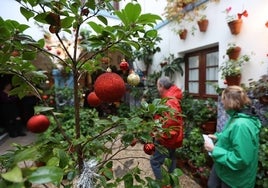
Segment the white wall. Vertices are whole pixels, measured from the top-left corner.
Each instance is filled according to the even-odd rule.
[[[161,53],[156,55],[154,60],[156,70],[163,57],[171,53],[183,55],[185,52],[213,44],[219,44],[219,60],[221,64],[223,61],[223,57],[225,54],[228,43],[234,42],[242,48],[241,54],[248,54],[255,53],[255,55],[251,56],[251,62],[244,66],[242,76],[242,83],[248,83],[249,78],[258,79],[262,74],[268,73],[267,68],[268,58],[266,54],[268,53],[268,28],[264,26],[268,19],[268,1],[258,0],[221,0],[219,3],[211,2],[207,4],[206,14],[209,21],[208,30],[204,33],[199,32],[199,30],[196,30],[194,35],[188,34],[186,40],[180,40],[178,35],[173,32],[174,26],[172,23],[159,30],[160,34],[163,39],[161,43]],[[231,13],[240,13],[244,10],[248,10],[248,17],[243,17],[243,23],[241,33],[238,35],[232,35],[230,32],[225,19],[226,15],[223,12],[226,8],[231,6],[232,8]],[[219,73],[219,86],[224,87],[223,81]],[[176,84],[183,87],[182,79],[178,78]],[[188,22],[184,25],[191,31],[191,25],[196,23],[190,23]]]

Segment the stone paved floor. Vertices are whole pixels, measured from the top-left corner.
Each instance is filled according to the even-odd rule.
[[[12,144],[14,143],[18,143],[22,145],[26,145],[30,144],[35,141],[36,137],[37,136],[33,133],[29,132],[26,132],[27,136],[22,136],[14,138],[9,137],[7,136],[0,145],[0,155],[4,154],[7,150],[12,150],[13,148]]]

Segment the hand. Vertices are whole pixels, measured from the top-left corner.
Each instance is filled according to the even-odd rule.
[[[216,141],[217,140],[217,136],[213,134],[208,134],[208,138],[209,136],[212,140]]]
[[[211,143],[207,141],[205,141],[204,146],[205,150],[209,152],[211,152],[214,148],[214,144]]]

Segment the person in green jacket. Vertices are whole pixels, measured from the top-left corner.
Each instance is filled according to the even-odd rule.
[[[212,158],[213,158],[214,164],[212,168],[208,182],[208,188],[253,188],[255,185],[258,163],[259,132],[261,125],[260,121],[250,110],[250,106],[251,102],[243,88],[236,86],[229,86],[222,92],[222,100],[223,106],[229,116],[229,118],[222,131],[223,132],[207,135],[214,141],[215,145],[205,140],[204,147],[210,153]]]

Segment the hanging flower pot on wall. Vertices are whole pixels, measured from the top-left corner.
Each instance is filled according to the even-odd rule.
[[[236,19],[238,20],[234,20],[230,22],[228,22],[228,25],[230,30],[233,35],[238,35],[240,33],[241,29],[241,28],[243,21],[242,19]]]
[[[198,21],[197,22],[197,23],[199,27],[200,32],[206,32],[208,25],[209,22],[208,19],[203,19]]]
[[[240,85],[241,81],[241,74],[237,75],[226,76],[225,78],[228,86],[235,85]]]
[[[185,40],[187,36],[187,31],[188,33],[187,29],[183,29],[179,31],[179,36],[181,40]]]
[[[226,54],[228,55],[229,59],[233,59],[234,60],[238,59],[239,56],[241,51],[241,47],[237,46],[233,46],[235,47],[231,47],[227,50]]]

